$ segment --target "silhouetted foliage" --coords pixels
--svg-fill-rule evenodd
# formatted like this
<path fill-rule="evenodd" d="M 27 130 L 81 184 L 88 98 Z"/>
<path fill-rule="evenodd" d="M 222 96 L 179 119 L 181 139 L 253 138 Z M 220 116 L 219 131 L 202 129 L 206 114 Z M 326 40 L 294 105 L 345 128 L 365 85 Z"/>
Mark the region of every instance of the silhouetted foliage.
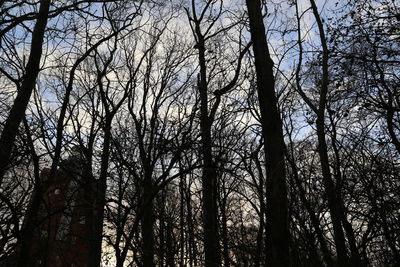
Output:
<path fill-rule="evenodd" d="M 326 266 L 400 266 L 400 53 L 400 8 L 398 2 L 389 0 L 305 1 L 213 0 L 136 1 L 81 0 L 75 1 L 26 0 L 0 2 L 0 266 L 191 266 Z"/>

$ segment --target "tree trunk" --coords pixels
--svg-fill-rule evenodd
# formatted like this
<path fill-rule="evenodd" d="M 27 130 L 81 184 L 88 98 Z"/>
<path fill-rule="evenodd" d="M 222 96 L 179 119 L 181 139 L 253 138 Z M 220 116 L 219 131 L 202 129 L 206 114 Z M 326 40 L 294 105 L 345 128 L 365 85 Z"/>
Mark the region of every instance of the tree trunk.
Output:
<path fill-rule="evenodd" d="M 216 188 L 217 176 L 216 170 L 212 155 L 212 145 L 211 130 L 212 120 L 208 113 L 208 94 L 206 70 L 205 48 L 204 39 L 200 31 L 199 25 L 195 25 L 198 32 L 198 44 L 200 71 L 198 84 L 198 88 L 200 95 L 200 119 L 201 141 L 202 145 L 201 150 L 201 155 L 203 163 L 202 181 L 203 205 L 203 217 L 204 239 L 205 267 L 215 267 L 221 265 L 220 253 L 220 249 L 218 229 Z"/>
<path fill-rule="evenodd" d="M 42 183 L 37 183 L 39 184 L 35 184 L 33 196 L 32 201 L 29 206 L 25 215 L 27 219 L 27 223 L 25 228 L 21 230 L 20 249 L 18 263 L 17 267 L 28 267 L 33 264 L 30 260 L 31 250 L 34 233 L 37 226 L 38 228 L 38 216 L 40 205 L 42 202 L 44 192 Z"/>
<path fill-rule="evenodd" d="M 174 267 L 175 265 L 175 253 L 176 253 L 174 240 L 172 239 L 174 238 L 173 233 L 173 228 L 172 219 L 169 217 L 167 217 L 166 234 L 167 239 L 166 242 L 167 253 L 166 258 L 166 266 L 169 267 Z"/>
<path fill-rule="evenodd" d="M 143 190 L 143 202 L 142 209 L 143 215 L 141 219 L 141 225 L 143 248 L 143 266 L 154 267 L 154 247 L 153 224 L 153 199 L 152 195 L 153 191 L 152 185 L 151 176 L 146 176 L 143 182 L 144 183 Z"/>
<path fill-rule="evenodd" d="M 310 220 L 315 232 L 320 245 L 321 251 L 326 264 L 329 267 L 334 267 L 334 262 L 333 260 L 322 230 L 320 226 L 320 222 L 313 208 L 308 200 L 306 196 L 306 191 L 303 186 L 300 178 L 298 174 L 298 169 L 292 157 L 290 159 L 288 156 L 293 173 L 293 178 L 296 185 L 299 191 L 298 192 L 299 197 L 307 212 L 309 214 Z"/>
<path fill-rule="evenodd" d="M 263 244 L 265 229 L 265 218 L 266 208 L 265 199 L 264 188 L 265 190 L 264 181 L 264 177 L 262 168 L 260 160 L 256 156 L 254 159 L 258 171 L 259 181 L 258 189 L 257 191 L 260 204 L 260 222 L 258 231 L 257 235 L 256 256 L 254 265 L 255 267 L 259 267 L 263 265 L 263 262 L 265 262 L 264 257 L 263 251 L 264 243 Z"/>
<path fill-rule="evenodd" d="M 320 91 L 320 96 L 318 108 L 316 113 L 317 117 L 316 124 L 318 140 L 318 154 L 319 154 L 325 192 L 328 200 L 328 206 L 330 213 L 333 227 L 334 237 L 337 253 L 339 266 L 347 266 L 349 265 L 345 240 L 341 220 L 341 202 L 336 192 L 335 186 L 330 169 L 328 151 L 326 140 L 325 127 L 325 113 L 327 98 L 329 80 L 328 73 L 328 66 L 329 52 L 321 18 L 320 17 L 314 0 L 310 0 L 311 7 L 319 29 L 319 36 L 322 48 L 322 83 Z"/>
<path fill-rule="evenodd" d="M 4 126 L 0 139 L 0 185 L 10 160 L 13 146 L 18 130 L 19 126 L 25 115 L 25 111 L 29 102 L 32 92 L 34 88 L 39 71 L 42 52 L 43 39 L 48 19 L 50 4 L 51 0 L 41 0 L 40 7 L 37 19 L 32 36 L 31 48 L 25 74 L 23 78 L 21 86 L 18 91 L 16 98 Z"/>
<path fill-rule="evenodd" d="M 314 211 L 306 197 L 306 193 L 297 174 L 295 172 L 294 176 L 297 187 L 299 190 L 299 194 L 300 198 L 310 217 L 311 223 L 317 236 L 325 262 L 327 266 L 332 267 L 334 266 L 330 251 L 329 250 L 325 240 L 324 235 L 320 227 L 320 223 Z"/>
<path fill-rule="evenodd" d="M 325 189 L 325 193 L 327 197 L 328 203 L 328 207 L 330 212 L 333 228 L 335 245 L 338 258 L 338 266 L 348 266 L 348 260 L 346 247 L 345 242 L 344 234 L 341 222 L 341 206 L 335 193 L 335 187 L 332 178 L 330 170 L 329 161 L 326 142 L 325 139 L 324 125 L 323 118 L 318 117 L 317 120 L 318 149 L 321 165 L 323 180 Z"/>
<path fill-rule="evenodd" d="M 165 200 L 166 202 L 165 190 L 162 190 L 159 202 L 160 210 L 158 215 L 159 219 L 159 252 L 158 250 L 159 257 L 158 262 L 158 266 L 163 267 L 164 267 L 164 260 L 166 253 L 165 253 L 167 248 L 166 241 L 165 226 L 166 222 L 165 221 L 166 217 L 165 210 L 166 205 Z"/>
<path fill-rule="evenodd" d="M 196 261 L 197 253 L 195 241 L 195 237 L 194 226 L 192 210 L 191 203 L 191 197 L 190 184 L 186 186 L 186 199 L 187 217 L 186 215 L 187 221 L 186 219 L 188 226 L 188 242 L 189 262 L 189 267 L 197 266 L 197 259 Z"/>
<path fill-rule="evenodd" d="M 184 198 L 185 190 L 184 181 L 185 177 L 182 173 L 180 176 L 179 188 L 180 198 L 180 226 L 180 254 L 179 267 L 183 267 L 185 263 L 184 259 L 185 251 L 185 232 L 184 207 Z M 180 173 L 182 170 L 182 164 L 180 160 L 179 162 L 179 167 Z"/>
<path fill-rule="evenodd" d="M 100 173 L 99 178 L 96 184 L 97 186 L 95 192 L 94 191 L 95 196 L 93 206 L 94 204 L 94 209 L 91 214 L 87 219 L 92 228 L 88 230 L 91 242 L 90 241 L 89 254 L 89 259 L 88 266 L 96 267 L 100 266 L 101 260 L 101 249 L 103 232 L 104 210 L 106 198 L 107 184 L 108 168 L 108 164 L 110 152 L 111 132 L 111 126 L 113 115 L 108 113 L 106 120 L 104 130 L 104 137 L 103 152 L 101 158 L 101 169 Z"/>
<path fill-rule="evenodd" d="M 228 237 L 227 220 L 228 222 L 226 211 L 226 200 L 227 196 L 224 196 L 224 197 L 221 202 L 221 210 L 222 222 L 221 220 L 222 228 L 222 235 L 223 251 L 224 267 L 229 267 L 230 265 L 229 249 L 228 242 Z"/>
<path fill-rule="evenodd" d="M 267 180 L 266 184 L 267 192 L 267 208 L 266 212 L 268 220 L 267 223 L 268 247 L 267 249 L 270 266 L 290 266 L 289 254 L 290 238 L 289 233 L 288 218 L 287 195 L 283 136 L 282 123 L 277 105 L 277 99 L 275 93 L 273 70 L 273 63 L 268 50 L 261 10 L 261 4 L 260 0 L 246 0 L 250 23 L 250 30 L 253 46 L 257 79 L 257 89 L 260 108 L 262 129 L 266 162 L 266 168 Z"/>

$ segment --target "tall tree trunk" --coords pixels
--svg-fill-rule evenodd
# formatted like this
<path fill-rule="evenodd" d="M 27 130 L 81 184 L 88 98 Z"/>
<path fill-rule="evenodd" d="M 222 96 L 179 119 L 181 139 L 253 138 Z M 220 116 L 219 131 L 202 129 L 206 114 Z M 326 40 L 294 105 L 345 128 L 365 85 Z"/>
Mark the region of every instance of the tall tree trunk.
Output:
<path fill-rule="evenodd" d="M 113 114 L 108 114 L 106 118 L 105 126 L 104 131 L 104 137 L 103 152 L 101 158 L 101 168 L 99 178 L 96 184 L 97 186 L 93 193 L 95 194 L 94 201 L 93 205 L 94 209 L 89 217 L 90 218 L 85 218 L 90 222 L 91 228 L 87 230 L 90 234 L 89 262 L 86 264 L 90 267 L 96 267 L 100 266 L 101 260 L 101 249 L 103 233 L 104 210 L 106 198 L 107 184 L 108 169 L 108 165 L 110 153 L 111 131 L 111 126 Z"/>
<path fill-rule="evenodd" d="M 338 266 L 348 266 L 348 260 L 346 247 L 345 242 L 344 234 L 341 222 L 341 205 L 337 196 L 335 192 L 335 186 L 331 175 L 327 147 L 325 138 L 324 121 L 323 117 L 318 116 L 317 121 L 318 151 L 320 159 L 323 179 L 325 189 L 325 193 L 327 197 L 333 228 L 335 245 L 338 258 Z"/>
<path fill-rule="evenodd" d="M 218 215 L 217 204 L 216 191 L 217 175 L 215 166 L 212 155 L 212 145 L 211 130 L 212 120 L 209 115 L 208 108 L 208 94 L 206 68 L 205 45 L 204 38 L 200 31 L 200 26 L 196 24 L 196 28 L 198 40 L 198 44 L 200 72 L 198 82 L 198 88 L 200 95 L 200 112 L 201 148 L 201 153 L 203 164 L 202 180 L 203 206 L 203 217 L 204 239 L 205 267 L 213 267 L 221 265 L 217 213 Z"/>
<path fill-rule="evenodd" d="M 267 192 L 267 208 L 266 212 L 268 220 L 267 223 L 268 247 L 267 252 L 269 253 L 268 258 L 270 266 L 290 266 L 290 258 L 289 251 L 290 241 L 288 221 L 288 213 L 286 180 L 284 150 L 284 143 L 282 127 L 282 123 L 279 112 L 275 92 L 275 84 L 273 72 L 273 63 L 267 45 L 265 31 L 261 11 L 261 4 L 260 0 L 246 0 L 250 23 L 250 30 L 253 46 L 257 79 L 257 87 L 260 110 L 266 162 L 266 168 L 267 180 L 266 184 Z"/>
<path fill-rule="evenodd" d="M 25 115 L 25 111 L 34 88 L 39 71 L 42 52 L 42 48 L 45 30 L 47 24 L 50 5 L 51 0 L 41 0 L 40 7 L 33 33 L 32 34 L 31 48 L 29 57 L 22 83 L 4 126 L 0 139 L 0 185 L 11 157 L 12 150 L 19 126 Z"/>
<path fill-rule="evenodd" d="M 227 220 L 228 222 L 226 211 L 227 196 L 224 196 L 221 202 L 221 210 L 222 222 L 221 220 L 222 228 L 222 235 L 223 251 L 224 267 L 228 267 L 230 266 L 229 247 L 228 241 L 229 243 L 228 237 Z"/>
<path fill-rule="evenodd" d="M 262 164 L 257 156 L 255 156 L 254 159 L 256 166 L 258 171 L 259 183 L 257 190 L 257 192 L 260 204 L 260 222 L 258 231 L 257 236 L 256 255 L 254 265 L 255 267 L 259 267 L 263 265 L 262 264 L 264 261 L 265 263 L 263 250 L 264 246 L 263 242 L 264 238 L 265 228 L 265 215 L 266 211 L 265 196 L 264 189 L 265 191 L 264 181 L 264 177 L 262 168 Z"/>
<path fill-rule="evenodd" d="M 144 183 L 143 188 L 143 202 L 142 209 L 143 215 L 141 219 L 141 225 L 143 248 L 143 266 L 154 267 L 154 247 L 153 224 L 154 217 L 153 212 L 153 195 L 152 197 L 153 189 L 151 177 L 147 174 L 143 182 Z M 162 246 L 165 244 L 161 244 Z"/>
<path fill-rule="evenodd" d="M 164 267 L 164 257 L 165 259 L 167 245 L 166 244 L 165 224 L 166 224 L 165 220 L 166 218 L 165 209 L 166 205 L 165 201 L 166 199 L 165 194 L 166 194 L 165 190 L 162 190 L 158 206 L 161 206 L 160 209 L 158 217 L 159 217 L 159 252 L 158 250 L 159 257 L 158 262 L 158 266 L 163 267 Z"/>
<path fill-rule="evenodd" d="M 197 259 L 196 261 L 197 253 L 195 241 L 195 237 L 194 226 L 192 210 L 191 201 L 191 197 L 190 184 L 186 186 L 186 202 L 187 214 L 186 219 L 188 226 L 188 242 L 189 262 L 189 267 L 197 266 Z"/>
<path fill-rule="evenodd" d="M 347 266 L 349 265 L 345 240 L 344 234 L 341 221 L 341 208 L 342 204 L 339 197 L 336 192 L 335 186 L 330 169 L 329 162 L 328 149 L 326 141 L 325 126 L 325 113 L 327 98 L 329 80 L 328 73 L 328 68 L 329 52 L 321 18 L 320 17 L 314 0 L 310 0 L 311 7 L 319 30 L 319 36 L 322 48 L 322 83 L 320 91 L 320 95 L 319 104 L 317 110 L 317 118 L 316 123 L 318 142 L 318 154 L 319 154 L 325 191 L 328 201 L 328 206 L 330 211 L 334 233 L 334 237 L 338 258 L 338 266 Z"/>
<path fill-rule="evenodd" d="M 184 259 L 185 251 L 185 232 L 184 203 L 185 199 L 184 198 L 185 190 L 184 181 L 185 177 L 182 173 L 180 176 L 179 188 L 180 198 L 180 249 L 180 254 L 179 267 L 183 267 L 185 263 Z M 179 169 L 181 173 L 182 171 L 182 164 L 180 160 L 179 162 Z"/>
<path fill-rule="evenodd" d="M 327 266 L 332 267 L 334 266 L 330 251 L 329 250 L 325 240 L 324 235 L 320 227 L 320 223 L 314 211 L 306 197 L 306 192 L 302 185 L 299 176 L 298 178 L 297 170 L 294 169 L 294 177 L 299 193 L 300 199 L 307 211 L 310 217 L 311 223 L 317 236 L 325 262 Z"/>
<path fill-rule="evenodd" d="M 176 255 L 175 244 L 173 238 L 174 238 L 173 233 L 173 227 L 172 218 L 168 216 L 167 218 L 166 233 L 167 240 L 166 241 L 167 254 L 166 257 L 166 266 L 169 267 L 175 267 L 175 253 Z"/>
<path fill-rule="evenodd" d="M 42 201 L 43 188 L 43 184 L 41 181 L 39 166 L 39 158 L 35 151 L 34 144 L 29 126 L 25 117 L 23 121 L 28 141 L 29 150 L 31 154 L 34 167 L 34 171 L 35 183 L 33 192 L 32 201 L 29 206 L 25 215 L 26 226 L 18 232 L 17 239 L 17 243 L 21 244 L 20 251 L 20 256 L 18 266 L 26 266 L 29 264 L 28 260 L 28 255 L 30 254 L 30 250 L 33 237 L 34 231 L 38 223 L 37 221 L 37 217 L 39 210 L 40 204 Z M 19 222 L 16 219 L 14 223 L 16 227 L 14 231 L 18 231 Z M 8 201 L 8 198 L 4 199 Z M 10 206 L 12 206 L 10 202 Z"/>
<path fill-rule="evenodd" d="M 351 254 L 351 266 L 362 266 L 361 256 L 360 255 L 357 247 L 357 243 L 355 237 L 354 231 L 351 224 L 347 219 L 347 213 L 343 201 L 341 194 L 342 189 L 343 177 L 341 169 L 341 162 L 339 149 L 336 143 L 337 141 L 337 131 L 335 123 L 333 118 L 330 115 L 329 117 L 331 124 L 331 129 L 332 134 L 331 137 L 332 147 L 334 152 L 335 158 L 334 175 L 336 183 L 335 189 L 337 198 L 340 205 L 340 213 L 343 227 L 346 234 Z"/>
<path fill-rule="evenodd" d="M 17 96 L 11 109 L 0 138 L 0 184 L 1 184 L 8 164 L 11 157 L 12 150 L 19 125 L 25 116 L 25 111 L 34 88 L 39 71 L 44 35 L 47 23 L 51 0 L 41 0 L 39 12 L 32 36 L 30 55 L 26 67 L 26 72 L 23 78 L 22 84 L 18 90 Z M 37 223 L 37 216 L 42 198 L 42 193 L 44 187 L 40 181 L 36 178 L 35 193 L 27 217 L 29 222 L 22 231 L 20 241 L 21 245 L 19 255 L 18 266 L 21 267 L 29 266 L 30 252 L 31 244 Z"/>
<path fill-rule="evenodd" d="M 28 267 L 33 264 L 30 260 L 31 250 L 34 234 L 35 228 L 39 226 L 38 220 L 38 216 L 40 205 L 42 202 L 44 193 L 42 183 L 39 182 L 35 184 L 34 188 L 34 192 L 32 197 L 32 201 L 29 206 L 25 215 L 27 222 L 26 226 L 21 230 L 20 237 L 21 235 L 20 242 L 20 247 L 18 263 L 17 267 Z"/>
<path fill-rule="evenodd" d="M 287 158 L 293 172 L 292 176 L 296 185 L 298 189 L 298 195 L 302 204 L 303 204 L 310 218 L 311 224 L 316 234 L 317 238 L 319 242 L 321 251 L 326 264 L 329 267 L 334 267 L 334 262 L 331 253 L 329 249 L 323 232 L 320 225 L 320 222 L 316 214 L 314 209 L 311 205 L 306 196 L 306 190 L 303 186 L 300 178 L 298 172 L 298 168 L 294 160 L 293 152 L 291 152 L 291 156 L 288 156 Z"/>

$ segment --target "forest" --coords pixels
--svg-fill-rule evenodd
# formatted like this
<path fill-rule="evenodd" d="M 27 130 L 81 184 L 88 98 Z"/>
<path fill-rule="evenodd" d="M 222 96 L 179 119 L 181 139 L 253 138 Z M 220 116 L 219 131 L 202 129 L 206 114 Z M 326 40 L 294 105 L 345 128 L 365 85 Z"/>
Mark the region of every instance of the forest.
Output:
<path fill-rule="evenodd" d="M 400 0 L 115 0 L 0 0 L 0 266 L 137 267 L 222 267 L 324 267 L 400 266 Z"/>

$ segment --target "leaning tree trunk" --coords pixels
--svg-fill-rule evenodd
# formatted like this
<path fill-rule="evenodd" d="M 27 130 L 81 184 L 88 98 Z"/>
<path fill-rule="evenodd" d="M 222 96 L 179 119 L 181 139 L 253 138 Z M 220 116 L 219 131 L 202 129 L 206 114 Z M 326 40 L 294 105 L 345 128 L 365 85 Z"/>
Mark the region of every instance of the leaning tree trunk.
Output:
<path fill-rule="evenodd" d="M 35 27 L 32 36 L 31 49 L 30 54 L 21 86 L 18 91 L 17 96 L 11 109 L 3 129 L 0 139 L 0 184 L 1 184 L 8 164 L 11 157 L 11 154 L 18 128 L 25 115 L 25 111 L 29 102 L 39 71 L 42 52 L 43 39 L 48 19 L 50 4 L 50 0 L 41 0 L 40 7 Z M 29 265 L 29 259 L 32 237 L 33 239 L 34 228 L 36 224 L 34 223 L 28 225 L 21 233 L 21 249 L 19 255 L 18 267 L 24 267 Z M 31 204 L 38 207 L 41 200 L 41 193 L 39 189 L 34 198 L 35 203 Z M 36 217 L 36 212 L 26 215 L 29 217 Z"/>
<path fill-rule="evenodd" d="M 265 29 L 261 12 L 261 4 L 260 0 L 246 0 L 250 24 L 250 30 L 255 60 L 255 64 L 257 79 L 257 87 L 261 118 L 262 129 L 266 162 L 266 168 L 267 180 L 266 184 L 267 190 L 267 230 L 268 240 L 267 249 L 269 264 L 271 266 L 290 266 L 289 253 L 290 238 L 289 234 L 286 179 L 284 151 L 284 143 L 282 125 L 274 86 L 273 63 L 268 50 L 265 33 Z"/>
<path fill-rule="evenodd" d="M 39 71 L 42 52 L 42 48 L 45 30 L 47 24 L 50 5 L 51 0 L 41 0 L 40 7 L 33 33 L 32 34 L 31 49 L 30 54 L 23 79 L 15 100 L 4 126 L 0 139 L 0 184 L 1 184 L 6 168 L 9 163 L 14 142 L 19 126 L 25 115 L 25 111 L 34 88 Z"/>

